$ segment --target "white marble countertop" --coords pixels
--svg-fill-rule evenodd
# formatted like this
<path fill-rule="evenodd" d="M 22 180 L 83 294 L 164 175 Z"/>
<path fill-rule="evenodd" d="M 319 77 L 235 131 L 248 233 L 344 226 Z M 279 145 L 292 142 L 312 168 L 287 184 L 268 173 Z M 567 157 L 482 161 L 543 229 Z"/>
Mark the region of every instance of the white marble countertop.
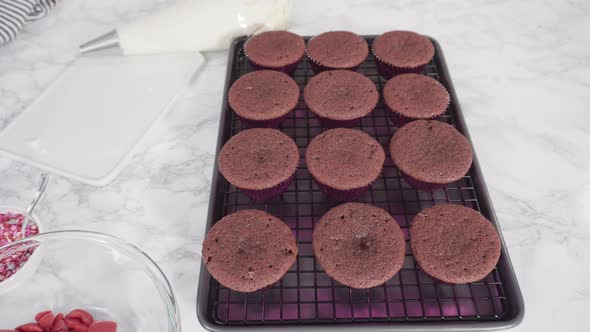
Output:
<path fill-rule="evenodd" d="M 344 29 L 363 34 L 375 34 L 394 29 L 414 30 L 437 38 L 443 47 L 454 82 L 525 299 L 525 321 L 513 331 L 582 331 L 590 300 L 590 115 L 590 52 L 587 33 L 590 29 L 590 3 L 584 0 L 475 2 L 450 0 L 435 3 L 430 1 L 349 1 L 346 6 L 340 1 L 295 1 L 292 31 L 311 35 L 327 30 Z M 109 185 L 100 188 L 81 184 L 55 176 L 51 178 L 47 193 L 37 212 L 48 230 L 83 229 L 108 233 L 137 244 L 159 263 L 171 281 L 180 305 L 184 331 L 200 330 L 195 313 L 200 240 L 203 236 L 226 66 L 227 52 L 207 54 L 208 61 L 201 75 L 188 92 L 150 135 L 122 173 Z M 147 11 L 163 1 L 151 0 L 64 1 L 46 18 L 28 25 L 17 41 L 0 48 L 0 128 L 23 110 L 75 55 L 79 44 L 110 29 L 118 23 Z M 30 198 L 39 173 L 36 169 L 2 157 L 0 163 L 2 205 L 24 205 Z"/>

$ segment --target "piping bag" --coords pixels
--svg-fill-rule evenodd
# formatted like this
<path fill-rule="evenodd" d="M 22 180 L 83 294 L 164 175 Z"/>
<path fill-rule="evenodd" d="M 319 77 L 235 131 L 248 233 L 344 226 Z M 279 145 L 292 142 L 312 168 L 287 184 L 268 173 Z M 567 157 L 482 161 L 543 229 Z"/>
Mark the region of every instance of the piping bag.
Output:
<path fill-rule="evenodd" d="M 291 5 L 289 0 L 179 0 L 175 4 L 151 14 L 139 18 L 116 29 L 94 39 L 80 46 L 81 54 L 104 49 L 119 47 L 125 55 L 171 52 L 196 51 L 202 52 L 227 49 L 232 39 L 242 35 L 249 35 L 269 30 L 279 30 L 287 28 Z"/>
<path fill-rule="evenodd" d="M 77 57 L 57 78 L 0 133 L 0 153 L 37 167 L 46 172 L 61 175 L 81 182 L 100 186 L 108 184 L 122 169 L 148 132 L 188 87 L 205 61 L 202 52 L 227 49 L 233 37 L 287 28 L 290 0 L 178 0 L 170 5 L 127 23 L 108 33 L 82 45 L 80 49 L 82 56 Z"/>

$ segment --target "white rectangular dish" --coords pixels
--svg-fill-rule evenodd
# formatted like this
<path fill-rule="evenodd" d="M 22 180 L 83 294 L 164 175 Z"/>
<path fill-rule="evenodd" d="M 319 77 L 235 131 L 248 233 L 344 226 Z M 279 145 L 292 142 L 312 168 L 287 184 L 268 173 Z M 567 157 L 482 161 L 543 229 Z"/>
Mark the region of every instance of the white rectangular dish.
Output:
<path fill-rule="evenodd" d="M 107 184 L 118 174 L 148 131 L 183 92 L 188 86 L 192 78 L 204 61 L 203 56 L 197 53 L 168 54 L 124 57 L 119 55 L 83 56 L 72 64 L 30 105 L 10 124 L 0 134 L 0 152 L 20 161 L 33 165 L 43 170 L 93 185 L 101 186 Z"/>

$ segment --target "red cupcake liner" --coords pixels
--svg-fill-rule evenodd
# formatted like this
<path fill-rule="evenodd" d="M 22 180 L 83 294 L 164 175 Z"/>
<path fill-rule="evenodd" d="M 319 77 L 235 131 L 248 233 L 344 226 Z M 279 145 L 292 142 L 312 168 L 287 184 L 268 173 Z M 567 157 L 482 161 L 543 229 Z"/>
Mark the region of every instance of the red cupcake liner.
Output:
<path fill-rule="evenodd" d="M 271 188 L 260 190 L 253 190 L 237 188 L 251 198 L 252 200 L 259 201 L 265 201 L 278 196 L 288 189 L 289 185 L 295 177 L 296 171 L 290 178 L 283 182 Z"/>
<path fill-rule="evenodd" d="M 425 68 L 426 64 L 416 67 L 410 68 L 393 66 L 383 61 L 376 56 L 375 55 L 375 59 L 378 73 L 386 79 L 388 80 L 398 75 L 403 74 L 410 73 L 421 74 Z"/>
<path fill-rule="evenodd" d="M 290 76 L 292 76 L 297 68 L 301 59 L 300 59 L 293 63 L 280 67 L 271 67 L 263 66 L 252 61 L 244 50 L 244 53 L 249 62 L 255 70 L 273 70 L 282 72 Z"/>
<path fill-rule="evenodd" d="M 321 126 L 327 128 L 340 128 L 338 127 L 347 128 L 353 127 L 358 124 L 359 124 L 362 118 L 363 117 L 359 118 L 347 120 L 340 120 L 332 119 L 320 116 L 316 114 L 315 115 L 316 117 L 320 123 Z"/>
<path fill-rule="evenodd" d="M 254 62 L 249 58 L 248 59 L 249 61 L 252 66 L 255 70 L 273 70 L 282 72 L 290 76 L 292 76 L 299 64 L 300 60 L 294 63 L 285 66 L 279 67 L 267 67 L 257 64 Z"/>
<path fill-rule="evenodd" d="M 444 188 L 447 184 L 443 184 L 424 182 L 416 179 L 412 177 L 400 170 L 400 174 L 409 185 L 421 191 L 430 192 L 436 191 L 436 190 Z"/>
<path fill-rule="evenodd" d="M 254 128 L 278 128 L 281 123 L 285 120 L 290 112 L 286 114 L 277 118 L 266 120 L 255 120 L 247 119 L 236 114 L 238 117 L 243 127 L 247 129 Z"/>
<path fill-rule="evenodd" d="M 390 106 L 385 105 L 385 108 L 389 111 L 390 119 L 391 119 L 394 126 L 399 128 L 408 123 L 417 120 L 437 120 L 441 117 L 439 116 L 435 116 L 431 118 L 425 119 L 417 119 L 408 117 L 397 112 L 389 107 Z"/>
<path fill-rule="evenodd" d="M 349 190 L 341 190 L 333 188 L 329 186 L 325 185 L 314 179 L 320 190 L 333 200 L 345 202 L 351 201 L 355 201 L 371 187 L 372 183 L 366 186 L 360 188 Z"/>

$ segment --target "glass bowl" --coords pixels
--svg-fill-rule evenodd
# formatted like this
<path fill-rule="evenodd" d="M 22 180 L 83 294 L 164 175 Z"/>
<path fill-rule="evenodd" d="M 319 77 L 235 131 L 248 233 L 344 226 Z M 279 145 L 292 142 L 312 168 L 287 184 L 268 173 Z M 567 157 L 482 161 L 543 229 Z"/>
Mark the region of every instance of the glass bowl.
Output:
<path fill-rule="evenodd" d="M 96 320 L 109 320 L 117 323 L 119 332 L 180 332 L 180 319 L 176 301 L 169 283 L 165 276 L 156 263 L 138 248 L 126 242 L 111 236 L 99 233 L 82 231 L 59 231 L 43 233 L 20 240 L 0 248 L 0 259 L 29 250 L 33 252 L 22 268 L 6 281 L 11 281 L 10 287 L 4 287 L 0 282 L 0 329 L 11 329 L 34 320 L 35 315 L 40 311 L 51 310 L 56 314 L 60 312 L 66 314 L 75 309 L 82 309 L 91 313 Z"/>

